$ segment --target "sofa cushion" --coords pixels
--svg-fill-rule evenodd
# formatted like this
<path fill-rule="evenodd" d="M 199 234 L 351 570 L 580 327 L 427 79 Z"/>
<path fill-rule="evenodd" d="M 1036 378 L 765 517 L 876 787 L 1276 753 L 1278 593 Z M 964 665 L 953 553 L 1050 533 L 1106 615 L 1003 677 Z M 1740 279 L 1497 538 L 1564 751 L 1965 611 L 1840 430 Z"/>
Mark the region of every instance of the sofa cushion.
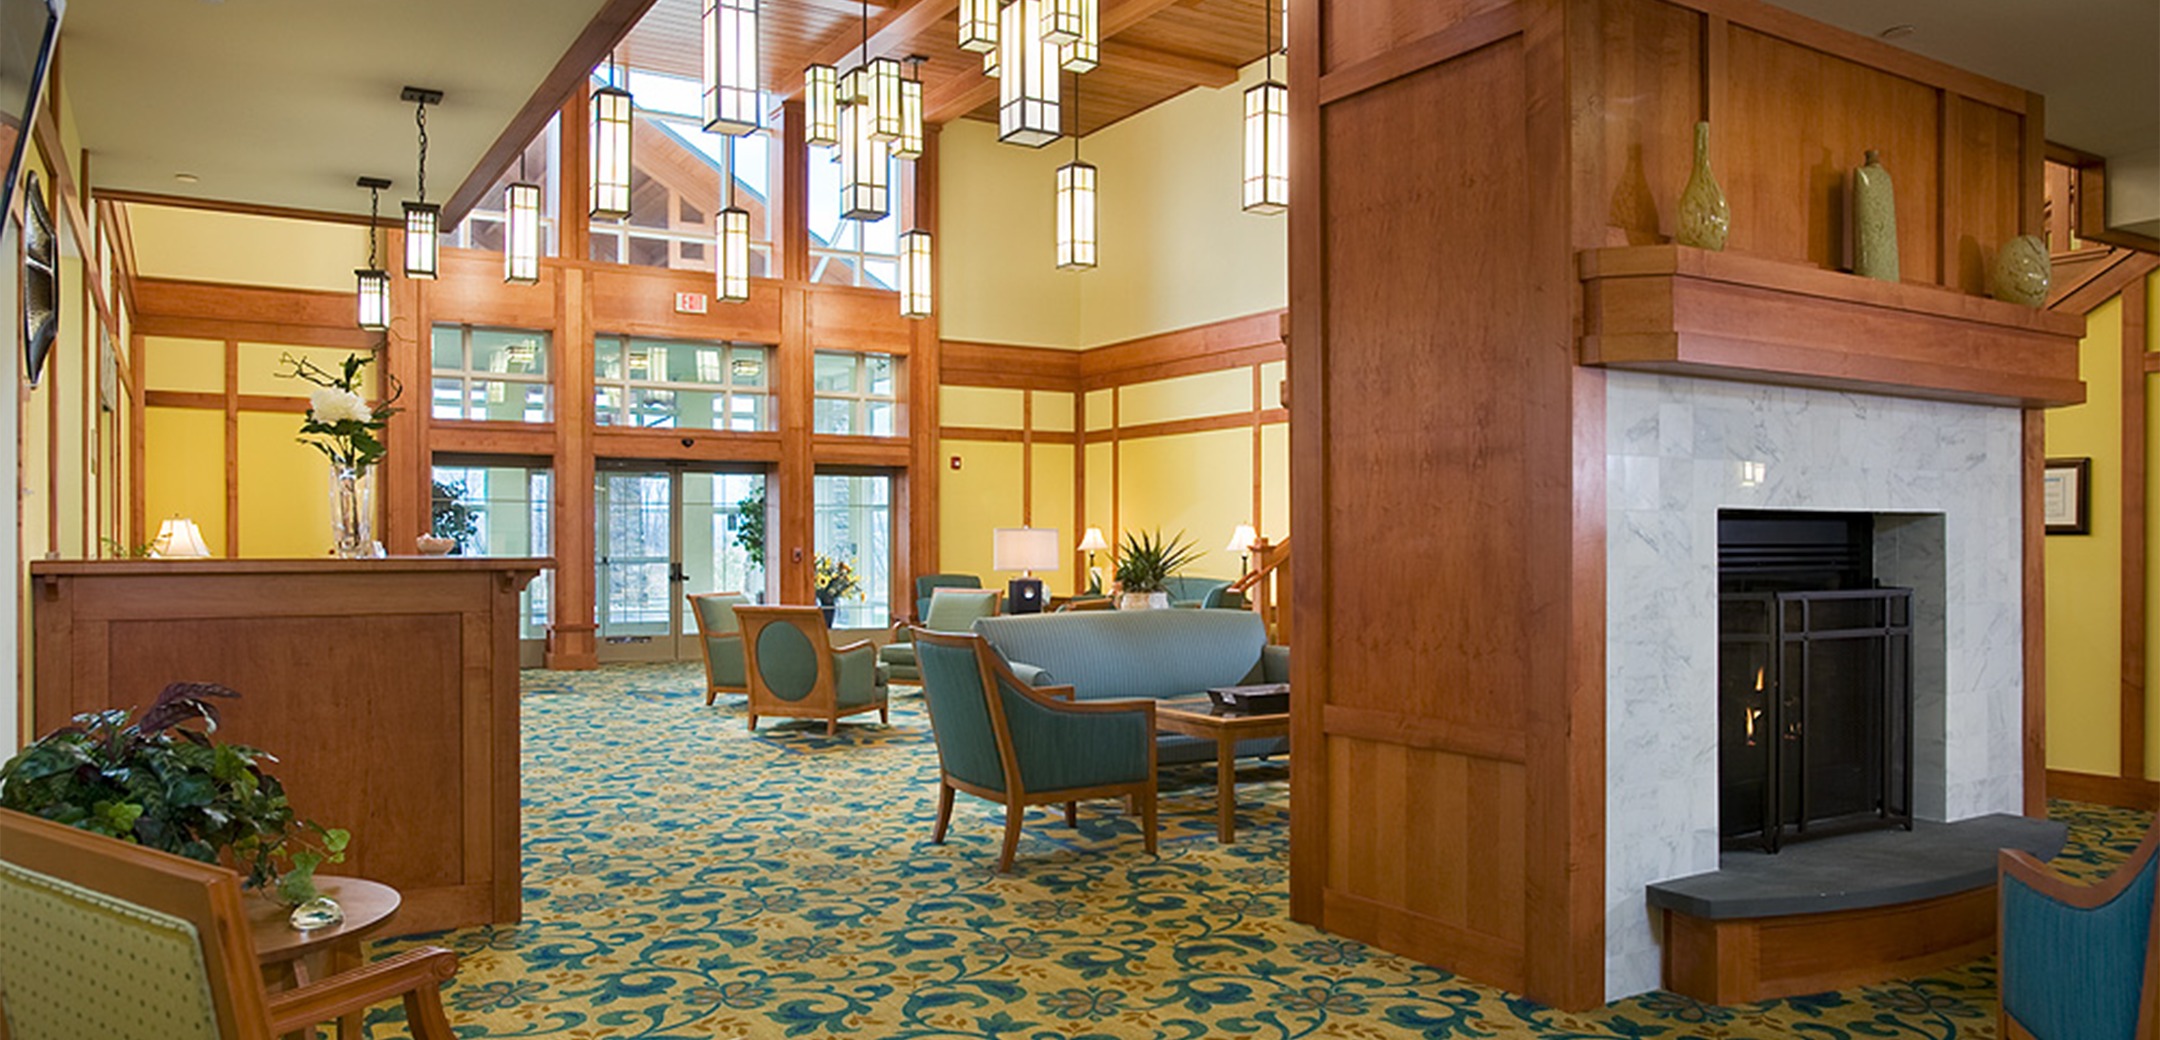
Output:
<path fill-rule="evenodd" d="M 1009 662 L 1035 665 L 1075 688 L 1077 699 L 1164 698 L 1242 682 L 1259 665 L 1266 640 L 1264 626 L 1257 614 L 1240 611 L 1151 611 L 1096 611 L 990 617 L 975 621 L 974 628 Z"/>

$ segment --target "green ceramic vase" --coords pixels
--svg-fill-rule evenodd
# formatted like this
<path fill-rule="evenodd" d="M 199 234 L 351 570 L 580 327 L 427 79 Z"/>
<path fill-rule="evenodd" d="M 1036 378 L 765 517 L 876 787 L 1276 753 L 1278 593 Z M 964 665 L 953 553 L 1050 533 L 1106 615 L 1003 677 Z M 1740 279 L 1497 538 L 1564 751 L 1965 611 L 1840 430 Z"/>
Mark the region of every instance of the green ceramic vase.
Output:
<path fill-rule="evenodd" d="M 1725 196 L 1711 173 L 1708 151 L 1709 123 L 1699 121 L 1696 127 L 1695 160 L 1692 174 L 1681 195 L 1676 240 L 1683 245 L 1716 251 L 1725 249 L 1729 227 L 1729 207 Z"/>
<path fill-rule="evenodd" d="M 1899 264 L 1894 197 L 1890 176 L 1881 164 L 1878 151 L 1871 149 L 1866 151 L 1864 164 L 1853 171 L 1853 195 L 1854 273 L 1889 282 L 1899 282 Z"/>
<path fill-rule="evenodd" d="M 2051 281 L 2051 259 L 2046 242 L 2037 235 L 2019 235 L 2005 243 L 1998 252 L 1991 269 L 1989 283 L 1990 294 L 1996 299 L 2037 308 L 2045 304 Z"/>

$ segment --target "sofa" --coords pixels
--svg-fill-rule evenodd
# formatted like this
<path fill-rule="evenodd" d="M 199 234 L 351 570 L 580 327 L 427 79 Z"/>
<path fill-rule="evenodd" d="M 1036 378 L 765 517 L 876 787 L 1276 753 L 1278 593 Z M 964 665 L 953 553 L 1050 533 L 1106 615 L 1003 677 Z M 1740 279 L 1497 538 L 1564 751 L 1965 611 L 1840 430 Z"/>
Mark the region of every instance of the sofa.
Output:
<path fill-rule="evenodd" d="M 1165 580 L 1164 585 L 1173 607 L 1211 609 L 1243 609 L 1247 605 L 1243 595 L 1228 591 L 1234 580 L 1203 577 L 1174 576 Z"/>
<path fill-rule="evenodd" d="M 1240 610 L 1093 611 L 988 617 L 977 620 L 972 628 L 1025 680 L 1034 685 L 1071 685 L 1077 700 L 1156 699 L 1205 694 L 1207 688 L 1289 681 L 1289 648 L 1267 644 L 1265 628 L 1257 614 Z M 1158 735 L 1158 763 L 1165 765 L 1214 760 L 1213 742 L 1172 734 Z M 1287 739 L 1267 738 L 1239 742 L 1239 758 L 1286 753 Z"/>

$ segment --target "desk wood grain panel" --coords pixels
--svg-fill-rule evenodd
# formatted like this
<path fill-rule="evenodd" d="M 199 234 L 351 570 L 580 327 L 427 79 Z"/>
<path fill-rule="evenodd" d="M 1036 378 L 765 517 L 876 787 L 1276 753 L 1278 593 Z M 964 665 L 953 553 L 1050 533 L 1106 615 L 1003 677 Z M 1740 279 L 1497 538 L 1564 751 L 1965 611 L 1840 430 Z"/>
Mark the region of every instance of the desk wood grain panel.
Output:
<path fill-rule="evenodd" d="M 39 661 L 36 730 L 47 733 L 80 712 L 149 704 L 164 685 L 179 680 L 220 682 L 241 692 L 240 700 L 223 703 L 220 737 L 266 750 L 280 759 L 274 768 L 301 816 L 350 830 L 354 840 L 339 871 L 391 884 L 407 896 L 397 927 L 409 932 L 517 920 L 520 909 L 516 639 L 519 591 L 547 560 L 373 561 L 381 570 L 332 561 L 223 561 L 201 563 L 57 562 L 32 565 L 33 607 Z"/>
<path fill-rule="evenodd" d="M 1324 709 L 1323 726 L 1327 734 L 1432 751 L 1444 751 L 1458 755 L 1520 764 L 1526 761 L 1526 741 L 1522 731 L 1502 729 L 1383 710 L 1357 708 L 1331 704 Z"/>

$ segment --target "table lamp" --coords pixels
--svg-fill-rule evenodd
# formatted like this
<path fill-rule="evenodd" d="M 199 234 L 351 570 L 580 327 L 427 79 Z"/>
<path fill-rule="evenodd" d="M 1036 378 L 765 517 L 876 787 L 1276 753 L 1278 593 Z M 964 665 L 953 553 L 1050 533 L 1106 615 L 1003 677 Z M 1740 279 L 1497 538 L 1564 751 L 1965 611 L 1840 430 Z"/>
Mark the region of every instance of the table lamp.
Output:
<path fill-rule="evenodd" d="M 1259 541 L 1254 527 L 1249 524 L 1237 524 L 1229 542 L 1225 547 L 1225 551 L 1240 553 L 1241 562 L 1241 577 L 1245 575 L 1249 568 L 1249 559 L 1251 548 Z"/>
<path fill-rule="evenodd" d="M 209 558 L 211 554 L 198 527 L 192 520 L 175 516 L 162 522 L 158 532 L 150 547 L 150 556 L 154 558 Z"/>
<path fill-rule="evenodd" d="M 1087 552 L 1088 593 L 1098 593 L 1101 589 L 1100 573 L 1096 569 L 1092 559 L 1096 550 L 1107 550 L 1109 547 L 1100 528 L 1091 526 L 1086 528 L 1083 539 L 1077 548 Z"/>
<path fill-rule="evenodd" d="M 1043 582 L 1031 576 L 1034 569 L 1053 569 L 1058 566 L 1060 553 L 1057 529 L 1022 528 L 994 528 L 993 545 L 993 570 L 1022 570 L 1023 577 L 1009 581 L 1007 599 L 1011 614 L 1040 613 L 1044 605 Z"/>

